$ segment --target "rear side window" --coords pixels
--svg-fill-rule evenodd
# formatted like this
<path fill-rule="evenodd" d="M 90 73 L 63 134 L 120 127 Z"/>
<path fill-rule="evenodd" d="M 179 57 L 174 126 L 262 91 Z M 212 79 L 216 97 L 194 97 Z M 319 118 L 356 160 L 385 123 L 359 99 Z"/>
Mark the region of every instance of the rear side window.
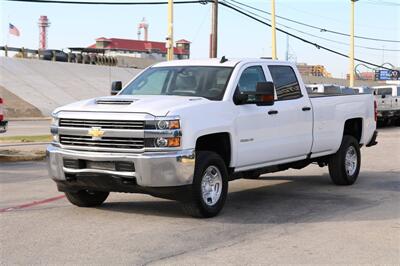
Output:
<path fill-rule="evenodd" d="M 297 79 L 296 75 L 291 66 L 268 66 L 269 70 L 271 74 L 275 87 L 277 95 L 278 100 L 285 100 L 296 99 L 302 97 L 300 86 Z"/>

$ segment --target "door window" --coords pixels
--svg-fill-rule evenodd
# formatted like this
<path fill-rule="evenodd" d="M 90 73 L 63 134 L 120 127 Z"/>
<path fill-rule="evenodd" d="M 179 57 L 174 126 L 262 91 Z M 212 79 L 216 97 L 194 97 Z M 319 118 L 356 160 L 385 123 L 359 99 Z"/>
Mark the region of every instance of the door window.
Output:
<path fill-rule="evenodd" d="M 268 66 L 273 80 L 277 95 L 278 100 L 285 100 L 296 99 L 302 97 L 300 86 L 297 79 L 296 74 L 290 66 Z"/>
<path fill-rule="evenodd" d="M 246 68 L 241 75 L 240 79 L 238 84 L 240 92 L 254 92 L 256 91 L 256 87 L 258 82 L 266 82 L 266 79 L 263 70 L 261 66 L 253 66 Z"/>

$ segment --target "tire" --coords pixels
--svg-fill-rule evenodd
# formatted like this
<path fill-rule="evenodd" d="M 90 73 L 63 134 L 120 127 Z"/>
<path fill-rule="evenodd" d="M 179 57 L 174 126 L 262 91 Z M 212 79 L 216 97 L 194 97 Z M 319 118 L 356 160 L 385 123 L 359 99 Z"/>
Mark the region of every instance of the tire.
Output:
<path fill-rule="evenodd" d="M 107 198 L 109 194 L 109 192 L 94 191 L 80 190 L 82 191 L 74 192 L 65 192 L 65 194 L 68 200 L 73 204 L 79 207 L 93 207 L 100 206 Z"/>
<path fill-rule="evenodd" d="M 182 203 L 182 207 L 184 212 L 191 216 L 201 218 L 207 218 L 216 216 L 223 208 L 227 196 L 228 186 L 228 175 L 225 163 L 221 157 L 214 152 L 208 151 L 199 151 L 196 155 L 196 161 L 193 182 L 191 192 L 191 194 L 187 200 Z M 215 186 L 208 186 L 207 177 L 212 178 L 213 181 L 211 183 Z M 203 191 L 207 189 L 215 193 L 207 193 Z M 215 174 L 214 178 L 210 177 Z M 215 198 L 211 196 L 215 194 Z"/>
<path fill-rule="evenodd" d="M 344 134 L 341 145 L 338 151 L 329 158 L 329 164 L 328 164 L 330 176 L 333 183 L 337 185 L 350 185 L 354 184 L 358 177 L 360 169 L 361 163 L 361 157 L 359 143 L 353 136 L 345 135 Z M 347 162 L 347 167 L 345 166 Z"/>

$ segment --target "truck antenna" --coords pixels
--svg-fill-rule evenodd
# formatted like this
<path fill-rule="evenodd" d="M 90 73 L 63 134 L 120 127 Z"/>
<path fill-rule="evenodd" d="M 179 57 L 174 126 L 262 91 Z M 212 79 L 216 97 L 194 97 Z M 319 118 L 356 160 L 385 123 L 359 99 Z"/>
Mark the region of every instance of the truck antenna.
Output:
<path fill-rule="evenodd" d="M 223 55 L 220 61 L 221 64 L 226 62 L 229 60 L 224 56 Z"/>

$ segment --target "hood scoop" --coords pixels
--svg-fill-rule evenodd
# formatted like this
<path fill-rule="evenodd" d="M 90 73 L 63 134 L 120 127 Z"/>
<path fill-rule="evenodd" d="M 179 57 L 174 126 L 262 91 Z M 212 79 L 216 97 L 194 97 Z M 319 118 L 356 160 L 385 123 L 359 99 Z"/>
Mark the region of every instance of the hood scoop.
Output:
<path fill-rule="evenodd" d="M 128 105 L 132 104 L 132 103 L 137 100 L 131 99 L 116 99 L 112 97 L 108 98 L 104 98 L 96 99 L 96 104 L 114 105 Z"/>

